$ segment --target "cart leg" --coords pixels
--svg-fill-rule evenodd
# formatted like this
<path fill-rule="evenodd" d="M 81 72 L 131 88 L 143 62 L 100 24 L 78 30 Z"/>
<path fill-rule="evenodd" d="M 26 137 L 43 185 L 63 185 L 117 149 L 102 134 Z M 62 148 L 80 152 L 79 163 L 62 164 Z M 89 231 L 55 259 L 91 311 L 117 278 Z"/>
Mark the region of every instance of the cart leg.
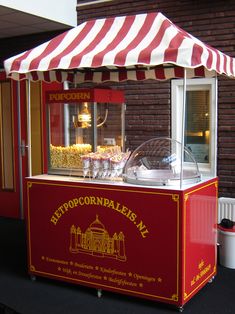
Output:
<path fill-rule="evenodd" d="M 98 298 L 101 298 L 102 296 L 102 289 L 97 289 L 97 294 Z"/>

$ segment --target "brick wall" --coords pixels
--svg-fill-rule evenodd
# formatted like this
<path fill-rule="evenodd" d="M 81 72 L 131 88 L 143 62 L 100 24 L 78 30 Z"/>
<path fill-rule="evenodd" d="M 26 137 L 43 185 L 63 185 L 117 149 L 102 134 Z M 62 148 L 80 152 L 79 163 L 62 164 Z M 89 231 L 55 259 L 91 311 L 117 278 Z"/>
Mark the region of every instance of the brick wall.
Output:
<path fill-rule="evenodd" d="M 0 67 L 3 68 L 3 64 L 4 60 L 10 57 L 37 46 L 51 39 L 56 36 L 65 31 L 66 30 L 62 30 L 60 31 L 56 31 L 46 32 L 21 36 L 6 38 L 4 38 L 0 39 Z"/>

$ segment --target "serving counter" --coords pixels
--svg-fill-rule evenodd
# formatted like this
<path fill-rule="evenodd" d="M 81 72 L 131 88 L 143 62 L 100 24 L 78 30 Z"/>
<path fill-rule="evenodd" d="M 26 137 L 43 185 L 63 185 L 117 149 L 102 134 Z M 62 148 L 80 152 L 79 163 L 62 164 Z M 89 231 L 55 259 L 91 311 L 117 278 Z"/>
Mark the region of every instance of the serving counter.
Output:
<path fill-rule="evenodd" d="M 103 181 L 52 175 L 41 175 L 27 178 L 27 198 L 28 204 L 27 215 L 28 243 L 28 269 L 31 276 L 41 276 L 92 287 L 99 291 L 106 290 L 172 304 L 180 309 L 205 285 L 215 276 L 217 259 L 216 252 L 217 178 L 204 179 L 196 184 L 170 187 L 165 186 L 157 187 L 149 187 L 131 184 L 120 181 Z"/>

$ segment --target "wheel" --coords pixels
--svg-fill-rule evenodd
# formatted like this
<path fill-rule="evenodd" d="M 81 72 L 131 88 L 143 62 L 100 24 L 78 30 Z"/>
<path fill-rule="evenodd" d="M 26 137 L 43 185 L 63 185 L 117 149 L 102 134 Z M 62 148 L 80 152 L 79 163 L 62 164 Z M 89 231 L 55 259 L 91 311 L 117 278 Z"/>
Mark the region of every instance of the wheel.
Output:
<path fill-rule="evenodd" d="M 30 275 L 31 282 L 32 281 L 36 281 L 36 276 L 34 275 Z"/>
<path fill-rule="evenodd" d="M 101 298 L 102 296 L 102 289 L 97 289 L 97 294 L 98 298 Z"/>
<path fill-rule="evenodd" d="M 181 306 L 178 308 L 179 312 L 181 312 L 182 313 L 184 309 L 183 306 Z"/>
<path fill-rule="evenodd" d="M 215 277 L 213 275 L 213 278 L 212 276 L 208 282 L 211 283 L 214 281 Z"/>

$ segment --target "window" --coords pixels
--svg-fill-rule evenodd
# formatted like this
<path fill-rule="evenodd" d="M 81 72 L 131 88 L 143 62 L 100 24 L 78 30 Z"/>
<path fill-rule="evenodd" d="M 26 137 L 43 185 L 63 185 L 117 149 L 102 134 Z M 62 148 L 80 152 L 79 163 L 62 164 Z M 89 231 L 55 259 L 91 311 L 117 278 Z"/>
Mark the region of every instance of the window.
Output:
<path fill-rule="evenodd" d="M 187 79 L 186 88 L 186 97 L 185 120 L 184 143 L 187 148 L 192 151 L 194 157 L 198 164 L 200 172 L 205 175 L 214 176 L 216 175 L 216 161 L 217 153 L 216 155 L 217 131 L 217 98 L 216 79 Z M 183 80 L 172 80 L 172 138 L 181 142 L 182 124 L 183 90 Z M 183 162 L 187 162 L 186 158 Z"/>

